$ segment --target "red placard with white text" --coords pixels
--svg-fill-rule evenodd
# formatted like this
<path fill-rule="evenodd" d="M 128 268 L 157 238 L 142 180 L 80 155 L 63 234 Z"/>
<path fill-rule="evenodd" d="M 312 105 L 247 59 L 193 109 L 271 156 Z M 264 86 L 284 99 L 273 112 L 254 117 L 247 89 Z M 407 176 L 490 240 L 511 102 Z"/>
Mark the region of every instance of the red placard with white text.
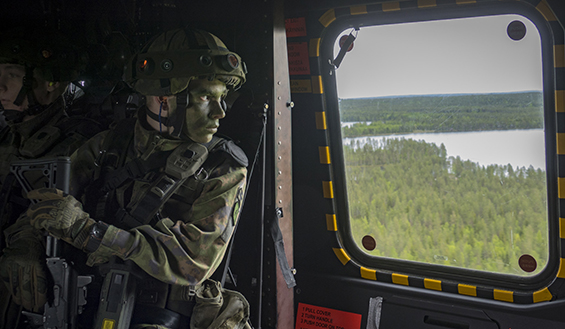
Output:
<path fill-rule="evenodd" d="M 307 304 L 299 303 L 297 313 L 295 329 L 360 329 L 362 316 L 359 314 L 326 308 Z"/>
<path fill-rule="evenodd" d="M 307 35 L 306 30 L 306 26 L 305 17 L 298 17 L 300 18 L 295 18 L 285 19 L 285 23 L 286 33 L 287 38 L 292 37 L 298 37 L 305 36 Z"/>
<path fill-rule="evenodd" d="M 291 42 L 287 44 L 289 67 L 289 75 L 310 75 L 309 57 L 308 42 Z"/>

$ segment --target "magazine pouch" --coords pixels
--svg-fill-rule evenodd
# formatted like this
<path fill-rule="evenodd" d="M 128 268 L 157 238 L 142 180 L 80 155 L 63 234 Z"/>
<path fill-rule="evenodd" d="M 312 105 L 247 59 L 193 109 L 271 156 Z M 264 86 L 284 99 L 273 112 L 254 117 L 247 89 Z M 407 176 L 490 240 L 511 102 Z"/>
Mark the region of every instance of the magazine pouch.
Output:
<path fill-rule="evenodd" d="M 196 290 L 196 303 L 191 318 L 190 329 L 252 329 L 248 323 L 249 313 L 249 304 L 243 295 L 238 292 L 222 288 L 219 282 L 208 279 Z"/>

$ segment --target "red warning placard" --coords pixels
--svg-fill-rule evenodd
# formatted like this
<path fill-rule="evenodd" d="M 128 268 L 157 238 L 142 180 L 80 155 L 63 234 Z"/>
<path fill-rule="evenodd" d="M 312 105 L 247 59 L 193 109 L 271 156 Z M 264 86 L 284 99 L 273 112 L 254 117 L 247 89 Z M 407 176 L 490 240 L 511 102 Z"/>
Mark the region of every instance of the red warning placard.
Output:
<path fill-rule="evenodd" d="M 293 18 L 285 19 L 286 36 L 289 37 L 296 37 L 305 36 L 307 35 L 306 30 L 306 26 L 305 17 L 300 17 L 298 18 Z"/>
<path fill-rule="evenodd" d="M 287 45 L 288 52 L 289 70 L 289 75 L 309 75 L 310 73 L 309 59 L 308 46 L 308 42 L 292 42 Z"/>
<path fill-rule="evenodd" d="M 307 304 L 299 303 L 297 313 L 295 329 L 355 329 L 360 329 L 362 316 L 359 314 L 336 310 Z"/>

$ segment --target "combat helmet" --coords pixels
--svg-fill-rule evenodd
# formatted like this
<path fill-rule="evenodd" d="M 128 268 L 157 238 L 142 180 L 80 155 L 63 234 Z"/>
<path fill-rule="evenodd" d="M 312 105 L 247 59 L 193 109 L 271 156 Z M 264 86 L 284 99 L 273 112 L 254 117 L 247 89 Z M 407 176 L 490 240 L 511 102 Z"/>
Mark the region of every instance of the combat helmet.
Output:
<path fill-rule="evenodd" d="M 184 124 L 186 107 L 189 102 L 188 95 L 188 87 L 191 80 L 196 79 L 217 79 L 225 83 L 228 89 L 236 90 L 244 83 L 247 70 L 245 64 L 239 55 L 228 50 L 225 44 L 216 36 L 206 31 L 185 29 L 176 29 L 159 34 L 150 40 L 144 48 L 133 57 L 126 67 L 124 80 L 137 92 L 144 95 L 163 96 L 177 95 L 177 106 L 169 116 L 167 120 L 160 119 L 165 126 L 174 127 L 173 137 L 179 138 Z"/>
<path fill-rule="evenodd" d="M 0 35 L 0 64 L 17 64 L 25 67 L 25 74 L 22 86 L 14 103 L 19 107 L 27 96 L 29 105 L 26 113 L 30 115 L 39 114 L 46 107 L 37 103 L 32 91 L 33 87 L 34 69 L 45 81 L 62 82 L 69 82 L 75 80 L 86 66 L 87 62 L 87 57 L 86 53 L 71 45 L 69 41 L 57 31 L 50 30 L 24 29 L 19 29 L 6 32 Z M 0 111 L 3 109 L 0 103 Z"/>

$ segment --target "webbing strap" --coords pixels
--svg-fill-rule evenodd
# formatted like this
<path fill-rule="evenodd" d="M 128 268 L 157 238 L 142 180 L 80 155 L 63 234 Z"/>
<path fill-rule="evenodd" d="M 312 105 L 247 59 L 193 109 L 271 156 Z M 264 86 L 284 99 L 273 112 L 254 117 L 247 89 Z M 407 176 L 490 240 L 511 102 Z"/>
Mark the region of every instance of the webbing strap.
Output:
<path fill-rule="evenodd" d="M 135 179 L 143 176 L 154 169 L 162 167 L 165 165 L 167 156 L 170 152 L 165 153 L 153 154 L 145 161 L 144 161 L 139 158 L 136 158 L 127 162 L 124 166 L 107 174 L 104 184 L 101 189 L 102 194 L 117 188 L 128 179 Z"/>
<path fill-rule="evenodd" d="M 11 189 L 16 179 L 15 175 L 13 173 L 9 173 L 2 184 L 2 188 L 0 190 L 0 230 L 4 231 L 7 225 L 12 223 L 8 223 L 9 218 L 10 217 L 4 214 L 5 208 L 8 202 L 8 197 L 9 199 Z M 0 235 L 0 248 L 5 248 L 4 241 L 4 236 L 3 232 Z"/>
<path fill-rule="evenodd" d="M 105 170 L 109 168 L 117 168 L 125 161 L 129 146 L 133 139 L 135 123 L 136 123 L 136 118 L 129 118 L 118 122 L 112 129 L 110 129 L 104 140 L 99 159 L 96 159 L 95 165 L 99 168 L 103 168 Z M 96 172 L 95 180 L 99 179 L 100 172 Z"/>
<path fill-rule="evenodd" d="M 282 212 L 279 208 L 270 224 L 270 232 L 274 242 L 275 251 L 279 264 L 282 273 L 288 288 L 296 287 L 296 282 L 292 271 L 289 266 L 288 262 L 284 248 L 284 244 L 283 237 L 279 224 L 279 219 L 282 218 Z"/>
<path fill-rule="evenodd" d="M 370 298 L 369 303 L 369 310 L 367 320 L 367 329 L 379 329 L 380 325 L 380 321 L 382 312 L 383 301 L 383 297 L 377 296 L 379 297 Z"/>
<path fill-rule="evenodd" d="M 88 200 L 85 206 L 89 207 L 90 214 L 97 218 L 103 218 L 106 214 L 106 208 L 111 198 L 108 191 L 102 191 L 108 177 L 114 171 L 122 165 L 126 159 L 130 146 L 133 141 L 134 129 L 137 118 L 129 118 L 117 122 L 108 132 L 103 142 L 99 155 L 95 160 L 95 169 L 93 177 L 94 183 L 89 186 L 86 191 L 86 196 Z"/>

